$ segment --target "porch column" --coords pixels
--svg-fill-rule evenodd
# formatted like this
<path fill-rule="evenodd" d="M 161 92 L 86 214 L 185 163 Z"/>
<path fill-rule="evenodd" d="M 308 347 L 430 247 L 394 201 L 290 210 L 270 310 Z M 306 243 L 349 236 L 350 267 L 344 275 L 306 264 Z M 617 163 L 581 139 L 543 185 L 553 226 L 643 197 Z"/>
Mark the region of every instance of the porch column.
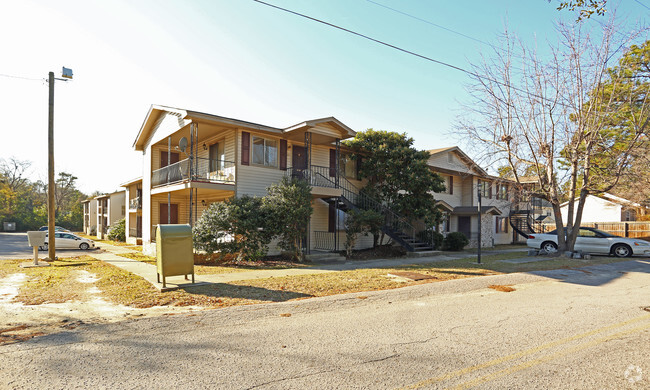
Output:
<path fill-rule="evenodd" d="M 309 132 L 305 132 L 305 136 L 304 143 L 306 156 L 305 156 L 307 168 L 309 171 L 311 168 L 311 163 L 312 149 L 311 151 L 312 143 L 312 134 Z"/>
<path fill-rule="evenodd" d="M 340 162 L 340 139 L 336 137 L 335 144 L 336 148 L 335 175 L 335 187 L 339 189 L 339 182 Z"/>

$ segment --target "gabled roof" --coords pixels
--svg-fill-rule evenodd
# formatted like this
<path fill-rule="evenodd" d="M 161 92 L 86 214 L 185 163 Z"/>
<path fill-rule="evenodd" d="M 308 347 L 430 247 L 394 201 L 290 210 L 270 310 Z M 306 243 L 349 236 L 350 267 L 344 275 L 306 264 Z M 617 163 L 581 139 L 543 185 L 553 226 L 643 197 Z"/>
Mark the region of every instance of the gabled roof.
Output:
<path fill-rule="evenodd" d="M 328 117 L 324 118 L 316 119 L 306 121 L 283 129 L 283 132 L 288 132 L 304 128 L 312 128 L 322 124 L 328 124 L 340 131 L 351 137 L 355 136 L 356 132 L 344 124 L 334 117 Z"/>
<path fill-rule="evenodd" d="M 142 177 L 138 177 L 125 182 L 121 184 L 120 183 L 120 187 L 126 187 L 139 182 L 142 182 L 143 178 Z"/>
<path fill-rule="evenodd" d="M 163 112 L 167 112 L 177 115 L 180 120 L 188 121 L 210 121 L 232 126 L 281 134 L 301 130 L 308 130 L 323 124 L 329 125 L 345 136 L 340 138 L 353 137 L 356 133 L 350 128 L 335 118 L 331 117 L 310 120 L 302 122 L 284 129 L 217 115 L 160 105 L 152 105 L 147 113 L 134 142 L 133 147 L 137 150 L 143 150 L 146 141 L 150 138 L 157 120 Z"/>
<path fill-rule="evenodd" d="M 457 154 L 461 160 L 465 162 L 469 168 L 475 170 L 482 176 L 489 176 L 487 172 L 477 164 L 466 154 L 457 146 L 450 147 L 428 150 L 431 157 L 441 154 L 448 153 L 452 152 Z"/>
<path fill-rule="evenodd" d="M 119 190 L 121 191 L 117 191 L 110 193 L 106 194 L 95 197 L 95 199 L 100 199 L 107 198 L 113 195 L 123 193 L 125 194 L 125 190 Z"/>

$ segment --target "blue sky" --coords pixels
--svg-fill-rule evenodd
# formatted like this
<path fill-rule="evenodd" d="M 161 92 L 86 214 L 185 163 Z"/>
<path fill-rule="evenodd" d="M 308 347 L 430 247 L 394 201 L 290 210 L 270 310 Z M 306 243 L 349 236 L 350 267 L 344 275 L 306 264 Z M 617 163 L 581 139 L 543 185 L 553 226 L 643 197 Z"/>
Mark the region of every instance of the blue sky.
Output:
<path fill-rule="evenodd" d="M 463 85 L 470 80 L 461 72 L 408 55 L 346 33 L 248 0 L 176 1 L 58 1 L 0 0 L 4 18 L 0 26 L 0 74 L 35 79 L 29 80 L 0 76 L 0 135 L 0 156 L 32 161 L 31 178 L 45 180 L 47 169 L 47 85 L 40 80 L 50 71 L 60 72 L 62 65 L 74 69 L 74 81 L 55 83 L 55 155 L 57 171 L 64 170 L 79 177 L 79 186 L 84 192 L 117 190 L 120 183 L 141 175 L 141 155 L 131 147 L 150 104 L 176 106 L 284 128 L 307 119 L 334 116 L 357 131 L 371 128 L 404 132 L 413 137 L 419 150 L 457 145 L 462 141 L 451 132 L 455 118 L 462 113 L 459 103 L 468 99 Z M 557 19 L 575 20 L 575 13 L 555 11 L 557 1 L 536 0 L 452 1 L 372 0 L 429 21 L 419 21 L 365 0 L 298 1 L 294 0 L 267 0 L 273 4 L 313 16 L 424 55 L 465 68 L 493 50 L 490 46 L 430 24 L 436 24 L 494 45 L 505 26 L 530 44 L 557 40 L 553 25 Z M 650 0 L 609 1 L 610 10 L 617 7 L 618 16 L 630 22 L 642 21 L 650 12 Z"/>

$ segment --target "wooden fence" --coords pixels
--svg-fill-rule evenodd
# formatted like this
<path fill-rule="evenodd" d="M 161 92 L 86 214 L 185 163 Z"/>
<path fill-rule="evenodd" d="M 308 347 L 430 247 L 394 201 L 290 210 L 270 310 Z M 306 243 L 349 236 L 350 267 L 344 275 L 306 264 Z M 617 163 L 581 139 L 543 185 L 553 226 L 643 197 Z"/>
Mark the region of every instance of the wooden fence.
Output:
<path fill-rule="evenodd" d="M 621 237 L 638 238 L 650 238 L 650 222 L 646 221 L 631 221 L 627 222 L 585 222 L 581 223 L 581 227 L 592 227 Z M 544 232 L 555 230 L 555 224 L 543 224 L 542 227 Z"/>

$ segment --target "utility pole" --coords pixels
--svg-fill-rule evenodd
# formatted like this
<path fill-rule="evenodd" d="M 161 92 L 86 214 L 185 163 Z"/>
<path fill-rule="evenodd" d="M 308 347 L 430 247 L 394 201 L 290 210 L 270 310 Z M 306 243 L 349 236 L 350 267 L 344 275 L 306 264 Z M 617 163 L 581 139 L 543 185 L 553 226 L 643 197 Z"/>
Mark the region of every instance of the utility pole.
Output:
<path fill-rule="evenodd" d="M 51 262 L 55 260 L 55 191 L 54 168 L 54 132 L 53 128 L 54 122 L 54 85 L 55 81 L 53 72 L 49 72 L 48 81 L 49 86 L 48 121 L 48 238 L 48 258 Z"/>
<path fill-rule="evenodd" d="M 49 91 L 48 114 L 48 259 L 53 262 L 56 258 L 55 243 L 55 179 L 54 156 L 54 88 L 55 78 L 53 72 L 49 72 L 48 77 Z M 72 70 L 67 68 L 63 67 L 62 72 L 62 78 L 55 79 L 65 81 L 72 78 Z"/>

